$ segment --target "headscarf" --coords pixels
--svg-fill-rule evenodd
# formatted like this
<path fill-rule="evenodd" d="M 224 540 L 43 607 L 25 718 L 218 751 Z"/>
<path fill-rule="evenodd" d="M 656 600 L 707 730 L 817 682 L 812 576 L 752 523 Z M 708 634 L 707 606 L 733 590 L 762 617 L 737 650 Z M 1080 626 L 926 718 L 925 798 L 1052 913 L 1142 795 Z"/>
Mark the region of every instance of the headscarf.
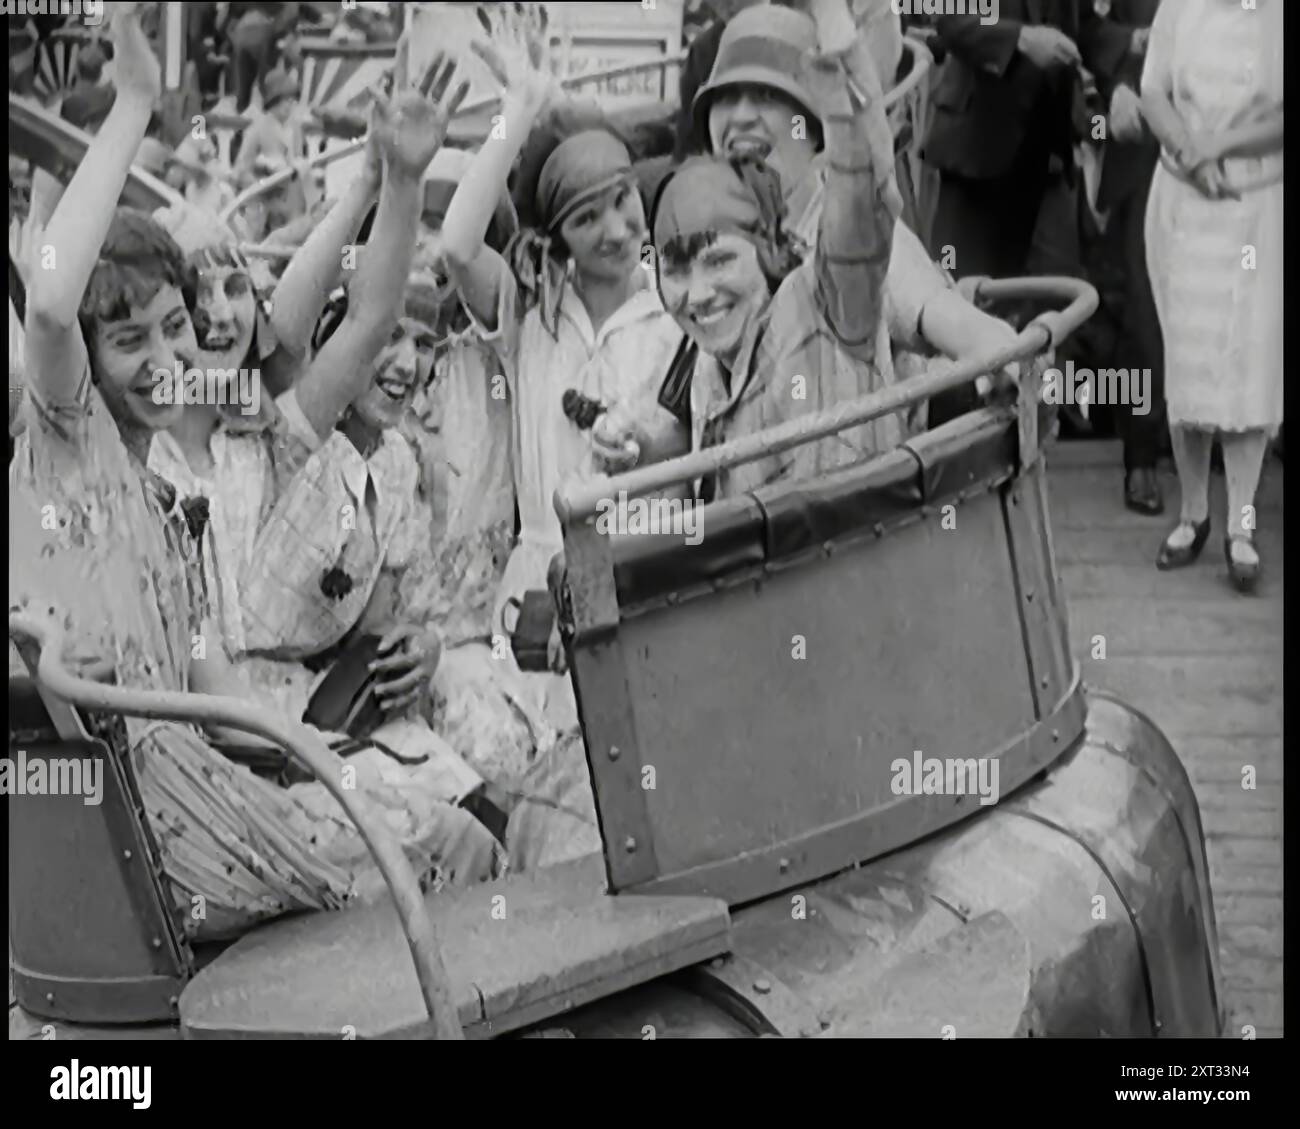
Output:
<path fill-rule="evenodd" d="M 757 249 L 760 266 L 773 287 L 797 264 L 797 255 L 783 227 L 784 201 L 779 175 L 763 161 L 749 155 L 729 160 L 708 156 L 692 157 L 661 185 L 653 216 L 653 238 L 656 248 L 662 248 L 672 241 L 710 232 L 738 235 L 750 241 Z"/>
<path fill-rule="evenodd" d="M 506 254 L 526 301 L 537 303 L 544 326 L 553 336 L 557 333 L 559 309 L 562 298 L 565 267 L 552 252 L 553 239 L 563 222 L 584 204 L 620 184 L 631 183 L 633 176 L 632 162 L 625 145 L 607 130 L 596 128 L 577 133 L 558 143 L 543 164 L 532 203 L 538 226 L 525 229 L 512 240 Z"/>

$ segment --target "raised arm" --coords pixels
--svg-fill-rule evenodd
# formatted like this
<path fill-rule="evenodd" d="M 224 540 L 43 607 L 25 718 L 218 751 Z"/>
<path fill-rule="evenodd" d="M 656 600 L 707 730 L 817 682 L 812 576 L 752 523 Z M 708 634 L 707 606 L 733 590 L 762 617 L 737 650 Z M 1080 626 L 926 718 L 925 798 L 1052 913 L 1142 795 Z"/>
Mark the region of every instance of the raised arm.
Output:
<path fill-rule="evenodd" d="M 84 375 L 86 353 L 77 319 L 79 307 L 102 248 L 130 168 L 146 130 L 155 101 L 161 90 L 160 67 L 139 24 L 134 4 L 122 3 L 114 10 L 112 32 L 115 54 L 116 99 L 104 124 L 92 140 L 83 159 L 47 224 L 36 259 L 29 267 L 25 329 L 29 384 L 40 398 L 50 404 L 71 402 L 76 396 Z"/>
<path fill-rule="evenodd" d="M 485 244 L 486 233 L 514 163 L 540 112 L 549 100 L 555 80 L 538 69 L 523 46 L 512 50 L 476 43 L 472 46 L 504 88 L 501 114 L 456 189 L 443 223 L 443 254 L 448 271 L 469 311 L 489 331 L 496 330 L 502 273 L 500 256 Z"/>
<path fill-rule="evenodd" d="M 246 175 L 256 180 L 256 161 L 266 147 L 266 114 L 251 121 L 244 131 L 239 151 L 235 159 L 232 171 L 237 180 Z"/>
<path fill-rule="evenodd" d="M 290 260 L 273 294 L 270 320 L 277 342 L 294 353 L 305 350 L 326 299 L 341 275 L 345 247 L 354 242 L 366 213 L 374 202 L 382 181 L 383 163 L 377 135 L 372 132 L 367 141 L 365 162 L 361 171 Z"/>
<path fill-rule="evenodd" d="M 349 288 L 349 308 L 342 323 L 313 360 L 294 391 L 300 410 L 318 436 L 328 435 L 348 405 L 370 384 L 372 364 L 397 321 L 415 248 L 421 202 L 420 178 L 446 135 L 449 119 L 466 96 L 468 83 L 457 83 L 456 66 L 448 56 L 439 53 L 430 65 L 417 89 L 405 89 L 404 49 L 399 49 L 397 91 L 391 103 L 376 103 L 372 122 L 384 160 L 383 184 L 374 227 Z"/>
<path fill-rule="evenodd" d="M 814 63 L 811 77 L 823 96 L 828 171 L 824 205 L 818 233 L 815 263 L 818 299 L 823 316 L 845 350 L 864 359 L 874 360 L 878 327 L 883 309 L 883 289 L 891 254 L 895 222 L 903 209 L 894 174 L 893 138 L 883 110 L 883 92 L 870 49 L 856 29 L 845 0 L 811 0 L 810 9 L 816 23 L 821 54 Z"/>

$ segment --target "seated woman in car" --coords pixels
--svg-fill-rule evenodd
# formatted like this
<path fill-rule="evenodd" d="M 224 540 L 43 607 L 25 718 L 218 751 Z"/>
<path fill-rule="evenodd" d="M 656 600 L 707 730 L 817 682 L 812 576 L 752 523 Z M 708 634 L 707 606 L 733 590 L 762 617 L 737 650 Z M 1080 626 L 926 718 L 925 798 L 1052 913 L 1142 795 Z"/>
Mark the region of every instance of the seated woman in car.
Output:
<path fill-rule="evenodd" d="M 177 492 L 145 468 L 152 436 L 174 423 L 183 406 L 157 398 L 158 372 L 192 364 L 197 348 L 187 300 L 188 276 L 176 243 L 146 215 L 114 209 L 160 88 L 159 64 L 131 8 L 113 20 L 119 90 L 113 108 L 50 220 L 45 235 L 60 269 L 33 273 L 26 316 L 28 426 L 11 464 L 11 609 L 57 609 L 67 619 L 72 650 L 111 660 L 118 685 L 147 690 L 240 694 L 204 596 L 202 574 L 194 567 L 204 515 L 179 503 Z M 279 787 L 225 758 L 214 742 L 231 736 L 172 722 L 126 718 L 126 739 L 144 810 L 158 844 L 167 880 L 188 932 L 197 939 L 231 936 L 264 919 L 294 910 L 335 909 L 384 889 L 360 834 L 320 783 Z M 377 753 L 354 757 L 356 791 L 381 814 L 426 884 L 489 878 L 502 868 L 499 847 L 477 819 L 431 796 L 416 775 Z M 384 132 L 386 170 L 377 226 L 390 210 L 407 208 L 445 122 L 446 109 L 401 84 Z"/>
<path fill-rule="evenodd" d="M 651 222 L 658 259 L 658 285 L 665 306 L 699 351 L 689 379 L 689 411 L 693 449 L 715 445 L 876 391 L 890 383 L 878 351 L 886 279 L 900 202 L 894 180 L 892 138 L 882 107 L 883 95 L 871 53 L 859 37 L 844 0 L 815 0 L 810 4 L 821 51 L 808 67 L 805 82 L 823 113 L 828 173 L 814 253 L 804 262 L 784 226 L 785 205 L 778 175 L 755 155 L 691 158 L 662 185 Z M 889 450 L 904 433 L 900 419 L 888 416 L 833 437 L 721 473 L 710 487 L 718 496 L 742 492 L 782 478 L 806 478 Z M 637 430 L 634 422 L 621 434 L 605 431 L 594 437 L 614 452 Z"/>
<path fill-rule="evenodd" d="M 330 684 L 311 676 L 355 648 L 378 647 L 369 662 L 377 682 L 377 727 L 368 735 L 404 755 L 446 759 L 454 750 L 495 786 L 510 788 L 550 736 L 549 727 L 519 702 L 506 664 L 493 660 L 491 639 L 479 634 L 460 634 L 472 624 L 486 631 L 492 584 L 468 585 L 447 570 L 468 561 L 461 553 L 441 554 L 441 539 L 419 487 L 420 468 L 402 429 L 416 394 L 430 379 L 445 293 L 427 276 L 416 275 L 406 284 L 403 314 L 370 368 L 371 380 L 277 501 L 261 529 L 241 591 L 247 659 L 243 662 L 263 684 L 275 684 L 294 670 L 308 672 L 287 706 L 301 715 Z M 319 332 L 318 345 L 324 352 L 342 315 L 341 301 Z M 467 775 L 451 773 L 449 784 Z"/>

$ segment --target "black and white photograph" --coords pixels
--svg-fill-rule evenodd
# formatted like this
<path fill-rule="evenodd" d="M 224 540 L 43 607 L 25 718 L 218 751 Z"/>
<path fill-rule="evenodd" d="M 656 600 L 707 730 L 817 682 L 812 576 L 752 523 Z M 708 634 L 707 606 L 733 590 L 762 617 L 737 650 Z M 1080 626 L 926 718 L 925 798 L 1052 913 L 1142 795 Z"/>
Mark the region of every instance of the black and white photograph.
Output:
<path fill-rule="evenodd" d="M 1078 1076 L 1099 1106 L 1248 1104 L 1264 1078 L 1250 1048 L 1283 1035 L 1283 21 L 1281 0 L 631 0 L 618 2 L 158 3 L 20 0 L 2 5 L 9 34 L 9 752 L 0 767 L 8 819 L 9 1036 L 47 1044 L 34 1100 L 169 1109 L 159 1087 L 187 1061 L 217 1077 L 218 1048 L 165 1048 L 177 1041 L 868 1039 L 887 1041 L 1074 1041 L 1031 1072 L 1046 1095 Z"/>

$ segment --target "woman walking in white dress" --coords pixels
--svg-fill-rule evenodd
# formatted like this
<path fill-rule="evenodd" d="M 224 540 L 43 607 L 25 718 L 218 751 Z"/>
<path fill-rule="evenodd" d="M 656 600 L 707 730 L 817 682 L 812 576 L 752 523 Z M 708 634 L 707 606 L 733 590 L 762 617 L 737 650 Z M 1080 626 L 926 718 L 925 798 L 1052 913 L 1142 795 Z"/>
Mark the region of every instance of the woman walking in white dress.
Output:
<path fill-rule="evenodd" d="M 1232 583 L 1243 593 L 1254 589 L 1260 566 L 1255 534 L 1254 498 L 1268 442 L 1282 421 L 1283 42 L 1281 0 L 1261 0 L 1247 7 L 1238 0 L 1181 0 L 1161 5 L 1153 26 L 1142 81 L 1143 112 L 1163 148 L 1145 219 L 1147 256 L 1166 349 L 1168 410 L 1174 454 L 1182 490 L 1181 521 L 1162 543 L 1157 562 L 1159 569 L 1181 568 L 1197 559 L 1210 533 L 1208 486 L 1212 442 L 1218 433 L 1222 447 L 1228 498 L 1225 554 Z"/>

